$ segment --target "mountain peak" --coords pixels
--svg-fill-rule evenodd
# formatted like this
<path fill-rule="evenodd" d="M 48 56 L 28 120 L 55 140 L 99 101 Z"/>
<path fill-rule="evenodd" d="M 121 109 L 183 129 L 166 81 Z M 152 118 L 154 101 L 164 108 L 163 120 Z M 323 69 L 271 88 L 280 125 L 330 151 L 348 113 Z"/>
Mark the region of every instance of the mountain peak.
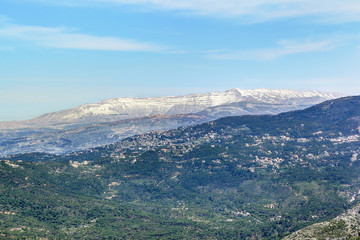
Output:
<path fill-rule="evenodd" d="M 218 92 L 198 94 L 191 94 L 183 96 L 159 97 L 135 98 L 126 97 L 124 98 L 113 98 L 101 101 L 97 103 L 85 104 L 75 108 L 47 114 L 41 116 L 34 119 L 22 122 L 24 124 L 39 125 L 79 123 L 105 122 L 144 117 L 154 115 L 169 114 L 167 115 L 186 114 L 199 112 L 207 108 L 212 107 L 240 102 L 261 102 L 269 104 L 280 104 L 284 103 L 293 105 L 301 108 L 316 104 L 326 100 L 337 98 L 345 95 L 336 93 L 327 93 L 312 91 L 300 91 L 281 89 L 267 89 L 263 88 L 246 90 L 234 88 L 223 92 Z"/>

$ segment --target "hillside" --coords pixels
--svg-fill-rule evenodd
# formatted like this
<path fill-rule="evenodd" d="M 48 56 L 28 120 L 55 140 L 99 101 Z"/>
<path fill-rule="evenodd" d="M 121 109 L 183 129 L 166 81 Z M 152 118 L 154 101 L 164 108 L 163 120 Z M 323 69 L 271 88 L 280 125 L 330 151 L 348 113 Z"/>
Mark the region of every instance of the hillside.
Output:
<path fill-rule="evenodd" d="M 352 240 L 360 239 L 360 205 L 357 205 L 344 213 L 331 220 L 315 224 L 295 232 L 289 236 L 285 237 L 284 240 L 293 240 L 316 239 L 331 239 L 335 240 L 346 239 L 354 239 Z"/>
<path fill-rule="evenodd" d="M 274 115 L 229 117 L 203 124 L 166 131 L 159 131 L 138 135 L 107 146 L 60 156 L 37 153 L 17 155 L 2 159 L 1 189 L 2 195 L 0 206 L 7 212 L 15 212 L 16 214 L 1 215 L 0 230 L 9 238 L 26 234 L 25 229 L 40 237 L 42 229 L 54 234 L 61 234 L 66 238 L 72 238 L 79 232 L 90 238 L 93 233 L 102 234 L 98 224 L 89 224 L 86 229 L 81 227 L 95 219 L 87 215 L 87 209 L 68 203 L 68 199 L 86 197 L 91 202 L 107 203 L 103 207 L 124 205 L 135 211 L 133 218 L 125 217 L 125 219 L 139 219 L 148 214 L 151 218 L 145 225 L 139 224 L 139 234 L 148 233 L 169 238 L 190 236 L 194 239 L 279 239 L 312 224 L 329 220 L 356 205 L 360 199 L 360 163 L 358 155 L 360 148 L 359 120 L 360 112 L 360 97 L 348 97 L 328 101 L 306 109 Z M 120 223 L 132 233 L 132 224 L 119 217 L 114 217 L 114 213 L 127 213 L 123 210 L 105 211 L 98 207 L 112 237 L 125 238 L 127 233 L 118 229 Z M 22 202 L 21 192 L 13 189 L 24 189 L 28 199 L 34 199 L 52 211 L 54 218 L 41 218 L 36 221 L 44 227 L 40 228 L 30 224 L 27 218 L 36 218 L 37 211 L 28 211 L 29 205 Z M 65 230 L 71 216 L 79 214 L 73 208 L 78 209 L 83 214 L 73 231 Z M 31 190 L 28 179 L 38 179 L 32 184 L 48 190 L 44 196 L 40 190 Z M 65 201 L 54 204 L 44 197 L 60 196 Z M 162 226 L 161 231 L 158 227 L 163 219 L 169 219 Z M 58 228 L 51 227 L 51 222 L 58 222 Z M 62 211 L 65 204 L 68 210 Z"/>

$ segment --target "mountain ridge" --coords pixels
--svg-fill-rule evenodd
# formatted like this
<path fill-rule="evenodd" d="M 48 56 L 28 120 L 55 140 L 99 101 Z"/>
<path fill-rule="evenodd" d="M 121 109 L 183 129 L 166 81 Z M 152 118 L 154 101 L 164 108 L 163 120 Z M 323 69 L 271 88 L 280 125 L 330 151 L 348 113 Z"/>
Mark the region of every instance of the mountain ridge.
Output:
<path fill-rule="evenodd" d="M 83 104 L 74 108 L 62 110 L 57 112 L 47 113 L 33 119 L 22 121 L 14 121 L 0 122 L 0 128 L 12 123 L 17 124 L 29 124 L 44 125 L 64 123 L 93 121 L 112 121 L 133 118 L 143 117 L 151 115 L 168 114 L 168 115 L 194 113 L 199 112 L 209 107 L 213 107 L 225 104 L 248 101 L 260 101 L 266 103 L 291 103 L 296 105 L 300 99 L 308 99 L 311 104 L 315 104 L 324 100 L 336 98 L 345 95 L 340 93 L 332 93 L 313 91 L 302 91 L 278 89 L 262 89 L 242 90 L 238 88 L 234 88 L 223 92 L 218 92 L 198 94 L 190 94 L 183 96 L 157 97 L 143 98 L 112 98 L 95 103 Z"/>
<path fill-rule="evenodd" d="M 299 92 L 294 90 L 279 90 L 257 89 L 249 90 L 231 89 L 227 91 L 201 94 L 193 94 L 177 97 L 147 98 L 115 98 L 106 100 L 93 104 L 85 104 L 75 108 L 47 114 L 31 120 L 20 122 L 0 124 L 0 156 L 30 152 L 44 152 L 58 154 L 62 154 L 113 143 L 130 136 L 158 130 L 167 130 L 183 126 L 188 126 L 205 122 L 228 116 L 247 115 L 276 114 L 293 110 L 302 109 L 324 100 L 331 99 L 342 94 L 314 92 L 316 91 Z M 115 110 L 119 114 L 109 114 L 114 112 Z"/>

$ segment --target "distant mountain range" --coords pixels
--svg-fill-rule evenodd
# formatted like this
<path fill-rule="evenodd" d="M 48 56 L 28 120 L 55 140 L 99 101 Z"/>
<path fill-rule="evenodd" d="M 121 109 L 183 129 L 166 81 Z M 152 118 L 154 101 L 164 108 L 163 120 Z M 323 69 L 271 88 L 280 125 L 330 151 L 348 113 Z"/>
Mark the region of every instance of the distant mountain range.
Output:
<path fill-rule="evenodd" d="M 310 91 L 300 92 L 292 90 L 280 90 L 258 89 L 248 90 L 232 89 L 227 91 L 201 94 L 195 94 L 177 97 L 141 98 L 115 98 L 92 104 L 85 104 L 75 108 L 43 115 L 33 119 L 24 121 L 0 122 L 0 156 L 30 152 L 45 152 L 59 154 L 77 151 L 88 148 L 109 144 L 134 135 L 152 131 L 164 130 L 201 123 L 227 116 L 247 115 L 272 114 L 305 108 L 326 100 L 337 98 L 345 95 L 338 93 L 330 93 Z"/>

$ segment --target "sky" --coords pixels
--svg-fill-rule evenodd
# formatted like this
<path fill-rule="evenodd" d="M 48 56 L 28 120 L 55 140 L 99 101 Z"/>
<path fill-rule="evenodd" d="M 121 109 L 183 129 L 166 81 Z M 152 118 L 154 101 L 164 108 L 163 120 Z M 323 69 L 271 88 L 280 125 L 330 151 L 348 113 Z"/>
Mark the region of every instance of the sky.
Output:
<path fill-rule="evenodd" d="M 115 97 L 144 97 L 171 96 L 227 90 L 233 88 L 250 89 L 259 88 L 309 90 L 339 92 L 351 95 L 360 95 L 360 0 L 226 0 L 9 0 L 0 0 L 0 121 L 21 120 L 29 119 L 43 114 Z"/>

